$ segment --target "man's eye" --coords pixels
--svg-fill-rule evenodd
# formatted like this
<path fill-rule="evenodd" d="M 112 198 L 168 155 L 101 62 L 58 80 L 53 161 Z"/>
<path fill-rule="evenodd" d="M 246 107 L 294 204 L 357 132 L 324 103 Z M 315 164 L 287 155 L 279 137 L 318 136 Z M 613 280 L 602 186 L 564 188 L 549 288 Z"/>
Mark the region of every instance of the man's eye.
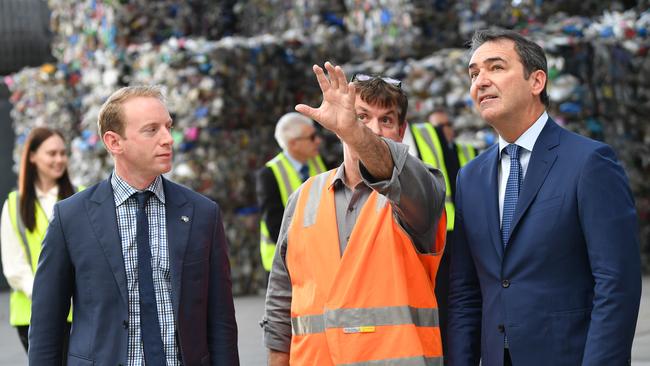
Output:
<path fill-rule="evenodd" d="M 359 115 L 357 115 L 357 120 L 361 121 L 365 119 L 366 117 L 365 115 L 361 114 Z"/>

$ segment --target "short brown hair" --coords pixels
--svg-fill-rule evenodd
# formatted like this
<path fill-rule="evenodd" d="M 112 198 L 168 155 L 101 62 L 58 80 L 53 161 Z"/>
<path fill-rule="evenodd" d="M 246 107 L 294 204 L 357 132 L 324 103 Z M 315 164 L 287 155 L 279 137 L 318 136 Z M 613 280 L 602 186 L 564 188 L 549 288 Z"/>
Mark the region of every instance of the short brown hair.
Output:
<path fill-rule="evenodd" d="M 116 91 L 105 101 L 100 110 L 98 117 L 98 131 L 101 138 L 106 132 L 113 131 L 124 137 L 124 129 L 125 127 L 122 106 L 128 99 L 136 97 L 151 97 L 156 98 L 165 104 L 165 99 L 160 86 L 156 85 L 139 85 L 124 87 Z"/>
<path fill-rule="evenodd" d="M 408 100 L 406 95 L 401 88 L 390 84 L 386 82 L 379 77 L 375 77 L 366 81 L 354 81 L 357 93 L 363 101 L 371 105 L 375 105 L 384 108 L 398 107 L 398 117 L 399 125 L 401 125 L 405 122 L 408 105 Z"/>

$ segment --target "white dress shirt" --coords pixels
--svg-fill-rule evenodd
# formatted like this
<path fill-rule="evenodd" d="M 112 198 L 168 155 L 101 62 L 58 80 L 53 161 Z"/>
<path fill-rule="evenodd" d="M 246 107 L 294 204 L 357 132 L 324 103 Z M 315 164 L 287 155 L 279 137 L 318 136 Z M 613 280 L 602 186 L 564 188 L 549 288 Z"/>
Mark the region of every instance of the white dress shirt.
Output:
<path fill-rule="evenodd" d="M 411 130 L 411 125 L 406 125 L 404 136 L 401 142 L 409 147 L 409 152 L 412 156 L 419 157 L 419 151 L 418 153 L 417 143 L 416 143 Z"/>
<path fill-rule="evenodd" d="M 521 147 L 519 157 L 522 170 L 522 184 L 523 184 L 532 152 L 537 139 L 548 119 L 548 115 L 545 110 L 533 125 L 526 130 L 514 143 Z M 510 157 L 506 154 L 502 154 L 505 147 L 510 144 L 499 135 L 499 152 L 500 162 L 498 175 L 499 207 L 499 213 L 500 223 L 502 223 L 503 210 L 507 180 L 510 172 Z"/>
<path fill-rule="evenodd" d="M 303 164 L 292 156 L 291 155 L 287 150 L 284 150 L 284 153 L 287 158 L 287 159 L 295 170 L 297 172 L 300 178 L 300 170 L 303 166 L 304 165 L 308 165 L 308 163 Z"/>
<path fill-rule="evenodd" d="M 3 272 L 11 288 L 23 292 L 31 299 L 34 275 L 21 241 L 12 224 L 9 212 L 8 202 L 5 200 L 0 220 L 0 238 Z M 59 190 L 57 184 L 46 192 L 43 192 L 36 186 L 36 196 L 39 204 L 49 220 L 51 220 L 54 206 L 58 199 L 58 194 Z"/>

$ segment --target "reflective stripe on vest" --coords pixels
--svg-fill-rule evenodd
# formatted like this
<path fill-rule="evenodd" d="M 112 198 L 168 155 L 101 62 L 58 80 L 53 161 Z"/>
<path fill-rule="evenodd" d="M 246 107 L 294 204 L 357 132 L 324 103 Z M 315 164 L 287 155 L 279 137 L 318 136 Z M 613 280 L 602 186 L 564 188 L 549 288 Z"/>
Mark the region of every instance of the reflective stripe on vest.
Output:
<path fill-rule="evenodd" d="M 297 200 L 295 213 L 289 227 L 286 262 L 292 287 L 291 315 L 292 323 L 291 363 L 296 365 L 311 364 L 322 366 L 335 365 L 442 365 L 442 351 L 434 286 L 440 255 L 420 255 L 409 237 L 398 223 L 387 199 L 376 192 L 371 193 L 360 213 L 342 257 L 339 248 L 333 188 L 331 184 L 335 171 L 311 178 L 305 183 Z M 444 242 L 446 232 L 444 214 L 437 231 Z"/>
<path fill-rule="evenodd" d="M 408 306 L 402 306 L 400 307 L 391 307 L 364 309 L 343 309 L 329 310 L 325 311 L 324 315 L 310 315 L 292 318 L 292 333 L 295 335 L 300 335 L 324 332 L 326 328 L 344 328 L 344 332 L 348 333 L 355 332 L 363 332 L 365 327 L 371 327 L 389 325 L 414 324 L 421 327 L 439 327 L 438 313 L 436 309 L 422 308 L 415 308 Z"/>
<path fill-rule="evenodd" d="M 380 360 L 363 362 L 351 363 L 345 364 L 345 366 L 392 366 L 396 365 L 403 366 L 443 366 L 444 364 L 443 357 L 405 357 L 403 358 L 397 358 Z"/>
<path fill-rule="evenodd" d="M 471 160 L 476 157 L 476 149 L 472 146 L 467 144 L 455 143 L 460 167 L 464 166 Z"/>
<path fill-rule="evenodd" d="M 444 160 L 440 139 L 434 127 L 429 123 L 412 124 L 412 130 L 422 161 L 441 170 L 445 180 L 446 191 L 445 204 L 445 209 L 447 216 L 447 230 L 453 230 L 455 222 L 455 207 L 452 198 L 451 192 L 450 179 L 455 179 L 455 177 L 449 177 Z M 456 144 L 458 153 L 459 165 L 462 167 L 475 157 L 476 153 L 473 147 L 463 144 Z"/>
<path fill-rule="evenodd" d="M 45 236 L 49 222 L 47 216 L 38 202 L 35 202 L 35 225 L 34 230 L 28 230 L 24 225 L 20 211 L 20 198 L 17 191 L 13 191 L 8 196 L 7 200 L 9 211 L 10 220 L 18 239 L 21 243 L 33 273 L 37 272 L 36 271 L 41 250 L 41 245 L 42 241 Z M 10 297 L 10 324 L 14 326 L 30 325 L 31 313 L 31 301 L 23 291 L 12 290 Z M 68 321 L 72 321 L 71 311 L 68 317 Z M 79 187 L 80 191 L 84 187 Z"/>
<path fill-rule="evenodd" d="M 267 167 L 271 168 L 279 188 L 282 203 L 285 208 L 289 196 L 303 183 L 299 174 L 283 152 L 282 152 L 265 164 Z M 270 272 L 275 251 L 275 247 L 276 243 L 271 239 L 267 224 L 264 220 L 260 220 L 260 252 L 263 268 L 268 272 Z M 316 175 L 325 171 L 326 169 L 320 154 L 314 158 L 308 160 L 309 172 L 310 176 Z"/>

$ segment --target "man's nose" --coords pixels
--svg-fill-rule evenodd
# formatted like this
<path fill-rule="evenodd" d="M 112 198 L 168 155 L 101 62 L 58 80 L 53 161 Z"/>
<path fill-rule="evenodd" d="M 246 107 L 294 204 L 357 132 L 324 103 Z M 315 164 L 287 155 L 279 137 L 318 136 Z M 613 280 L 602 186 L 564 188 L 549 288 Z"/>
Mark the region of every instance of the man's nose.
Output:
<path fill-rule="evenodd" d="M 379 122 L 378 119 L 374 118 L 366 125 L 366 126 L 371 129 L 371 131 L 377 135 L 380 135 L 381 130 L 379 126 Z"/>
<path fill-rule="evenodd" d="M 162 140 L 162 144 L 165 145 L 171 145 L 173 142 L 173 138 L 171 133 L 171 129 L 166 128 L 162 128 L 164 129 L 161 129 L 163 134 Z"/>
<path fill-rule="evenodd" d="M 477 88 L 484 88 L 490 85 L 491 84 L 491 80 L 485 74 L 485 73 L 480 72 L 476 77 L 474 84 Z"/>

